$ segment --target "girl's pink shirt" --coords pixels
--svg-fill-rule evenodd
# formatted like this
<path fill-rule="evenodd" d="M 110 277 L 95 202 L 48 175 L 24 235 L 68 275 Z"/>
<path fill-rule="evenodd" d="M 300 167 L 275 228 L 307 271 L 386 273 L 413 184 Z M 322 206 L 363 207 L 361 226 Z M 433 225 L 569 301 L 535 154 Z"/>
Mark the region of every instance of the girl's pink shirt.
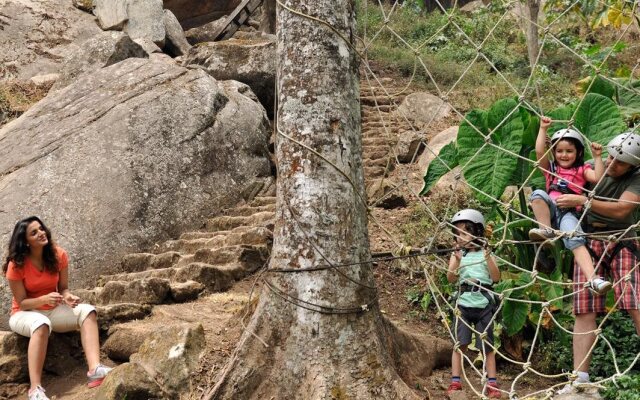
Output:
<path fill-rule="evenodd" d="M 563 168 L 555 164 L 555 175 L 556 175 L 568 182 L 568 186 L 571 191 L 578 194 L 584 192 L 584 188 L 587 182 L 585 176 L 585 171 L 592 168 L 590 164 L 583 164 L 582 166 L 574 168 Z M 547 192 L 554 201 L 564 193 L 554 190 L 549 190 L 550 184 L 558 182 L 559 178 L 546 171 L 544 173 L 546 182 Z"/>

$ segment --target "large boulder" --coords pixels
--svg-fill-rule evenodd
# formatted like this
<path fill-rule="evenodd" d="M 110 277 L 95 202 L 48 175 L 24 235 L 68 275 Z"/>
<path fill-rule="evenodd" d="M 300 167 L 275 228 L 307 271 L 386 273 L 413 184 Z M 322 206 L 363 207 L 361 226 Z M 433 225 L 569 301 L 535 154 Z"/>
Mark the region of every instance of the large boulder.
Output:
<path fill-rule="evenodd" d="M 205 348 L 205 339 L 204 330 L 201 324 L 185 324 L 169 327 L 156 327 L 153 333 L 147 334 L 148 331 L 136 331 L 145 336 L 145 340 L 139 347 L 139 351 L 129 357 L 130 363 L 120 365 L 111 372 L 97 391 L 94 398 L 99 399 L 119 400 L 124 398 L 129 399 L 149 399 L 153 398 L 176 399 L 191 392 L 190 376 L 198 366 L 200 358 Z M 123 351 L 128 352 L 127 346 L 123 344 Z M 135 334 L 132 329 L 128 334 Z M 137 339 L 132 339 L 137 345 Z"/>
<path fill-rule="evenodd" d="M 452 107 L 447 103 L 438 97 L 426 92 L 415 92 L 405 97 L 397 110 L 399 120 L 406 118 L 412 122 L 415 127 L 419 129 L 425 129 L 431 127 L 433 123 L 441 120 L 450 115 L 452 111 Z"/>
<path fill-rule="evenodd" d="M 99 274 L 115 272 L 119 260 L 125 254 L 142 250 L 200 225 L 205 218 L 246 198 L 271 175 L 268 153 L 268 121 L 263 107 L 250 97 L 252 93 L 247 86 L 236 82 L 218 82 L 205 72 L 139 58 L 131 58 L 81 78 L 75 83 L 49 95 L 20 117 L 0 129 L 0 243 L 6 243 L 17 219 L 33 214 L 41 216 L 52 230 L 56 241 L 71 254 L 71 288 L 94 285 Z M 10 293 L 3 279 L 1 314 L 8 315 Z"/>
<path fill-rule="evenodd" d="M 160 47 L 164 46 L 166 32 L 163 20 L 163 0 L 94 0 L 95 7 L 93 11 L 97 18 L 101 28 L 107 30 L 121 30 L 127 33 L 133 39 L 145 38 L 151 40 Z"/>
<path fill-rule="evenodd" d="M 82 74 L 92 72 L 101 68 L 109 66 L 129 58 L 148 58 L 148 54 L 142 46 L 134 41 L 126 34 L 122 32 L 107 31 L 105 32 L 100 32 L 83 43 L 81 47 L 71 54 L 65 61 L 59 77 L 56 82 L 53 88 L 55 90 L 66 86 L 72 83 Z"/>
<path fill-rule="evenodd" d="M 55 73 L 60 69 L 60 65 L 65 58 L 74 51 L 79 48 L 80 44 L 101 30 L 95 23 L 93 16 L 74 7 L 71 1 L 49 0 L 2 0 L 0 4 L 0 69 L 0 78 L 15 78 L 23 80 L 27 80 L 34 76 Z"/>
<path fill-rule="evenodd" d="M 191 47 L 185 36 L 185 34 L 175 15 L 169 10 L 164 10 L 163 21 L 166 32 L 166 39 L 165 48 L 172 56 L 181 56 L 187 53 Z"/>
<path fill-rule="evenodd" d="M 183 65 L 192 68 L 202 68 L 216 79 L 225 80 L 232 79 L 249 85 L 266 109 L 270 116 L 274 105 L 276 55 L 275 36 L 266 34 L 240 40 L 233 39 L 217 42 L 203 43 L 192 48 L 184 58 Z"/>

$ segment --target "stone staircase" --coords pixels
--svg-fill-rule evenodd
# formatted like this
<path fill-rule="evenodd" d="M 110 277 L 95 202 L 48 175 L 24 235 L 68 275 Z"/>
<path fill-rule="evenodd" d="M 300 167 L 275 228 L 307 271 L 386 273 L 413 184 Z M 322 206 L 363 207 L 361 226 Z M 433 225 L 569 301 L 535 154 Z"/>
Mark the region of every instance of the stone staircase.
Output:
<path fill-rule="evenodd" d="M 410 125 L 400 116 L 396 114 L 397 107 L 410 92 L 405 91 L 391 80 L 382 78 L 381 82 L 384 88 L 379 85 L 371 86 L 365 82 L 361 82 L 361 109 L 363 144 L 363 162 L 366 186 L 378 179 L 386 177 L 395 168 L 396 162 L 394 155 L 393 148 L 397 145 L 399 134 L 411 130 Z"/>

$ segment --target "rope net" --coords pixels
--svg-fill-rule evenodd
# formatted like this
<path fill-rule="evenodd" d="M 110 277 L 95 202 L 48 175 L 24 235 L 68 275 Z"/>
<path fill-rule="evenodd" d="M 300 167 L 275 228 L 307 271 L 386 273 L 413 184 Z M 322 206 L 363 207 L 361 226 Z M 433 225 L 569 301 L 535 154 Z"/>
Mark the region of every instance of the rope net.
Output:
<path fill-rule="evenodd" d="M 532 188 L 544 188 L 536 157 L 520 151 L 521 141 L 514 147 L 508 140 L 512 120 L 526 111 L 531 119 L 545 115 L 557 104 L 545 97 L 545 74 L 550 68 L 542 62 L 548 49 L 563 52 L 582 68 L 576 74 L 592 76 L 571 106 L 563 108 L 553 116 L 553 122 L 564 127 L 575 127 L 576 121 L 598 111 L 592 106 L 590 94 L 602 81 L 611 85 L 619 95 L 640 96 L 640 88 L 604 74 L 622 43 L 632 42 L 639 28 L 638 2 L 595 2 L 607 9 L 629 17 L 627 23 L 614 30 L 610 46 L 602 50 L 599 59 L 590 58 L 563 37 L 568 19 L 579 2 L 555 1 L 556 12 L 550 17 L 533 20 L 522 14 L 523 4 L 516 0 L 491 3 L 492 23 L 478 28 L 482 35 L 463 26 L 462 20 L 472 18 L 457 8 L 433 0 L 443 24 L 426 39 L 405 37 L 393 19 L 417 3 L 408 1 L 384 3 L 380 0 L 359 0 L 358 11 L 366 15 L 359 29 L 358 45 L 354 46 L 327 22 L 293 9 L 278 1 L 280 7 L 321 24 L 338 36 L 359 56 L 361 63 L 362 96 L 370 96 L 370 110 L 377 115 L 377 125 L 391 144 L 381 178 L 374 183 L 381 187 L 387 182 L 390 188 L 367 200 L 370 221 L 393 245 L 397 262 L 411 274 L 424 274 L 431 300 L 456 349 L 462 354 L 464 385 L 480 398 L 487 397 L 486 348 L 494 351 L 501 359 L 523 369 L 509 382 L 502 382 L 501 390 L 511 398 L 553 398 L 557 389 L 576 381 L 576 372 L 569 370 L 551 374 L 543 372 L 534 361 L 543 331 L 553 327 L 569 335 L 576 335 L 566 323 L 562 303 L 572 303 L 573 296 L 589 288 L 573 283 L 559 264 L 551 271 L 541 270 L 550 257 L 543 245 L 554 245 L 552 256 L 561 260 L 564 248 L 561 239 L 580 236 L 607 241 L 612 244 L 637 241 L 640 221 L 625 229 L 612 229 L 595 233 L 554 230 L 555 236 L 540 245 L 514 233 L 513 229 L 538 225 L 526 202 Z M 443 170 L 437 178 L 447 173 L 455 175 L 449 190 L 453 193 L 471 193 L 490 220 L 495 222 L 492 237 L 487 240 L 504 278 L 512 283 L 487 289 L 472 281 L 468 284 L 490 292 L 497 300 L 492 322 L 498 323 L 505 308 L 516 309 L 518 303 L 527 305 L 525 313 L 534 315 L 531 342 L 524 359 L 515 359 L 497 344 L 477 347 L 483 356 L 480 364 L 461 351 L 454 320 L 466 324 L 477 337 L 485 339 L 488 332 L 480 332 L 461 319 L 451 318 L 460 315 L 460 309 L 443 288 L 441 277 L 448 272 L 448 254 L 441 256 L 443 244 L 454 242 L 451 218 L 460 208 L 458 197 L 453 195 L 436 204 L 415 185 L 414 169 L 405 167 L 416 163 L 422 149 L 433 157 L 432 164 L 439 162 Z M 516 81 L 494 60 L 495 52 L 486 51 L 507 22 L 515 19 L 524 26 L 537 27 L 540 50 L 523 70 L 527 73 Z M 417 200 L 419 211 L 425 214 L 433 229 L 428 238 L 418 238 L 420 250 L 409 255 L 410 246 L 372 213 L 374 206 L 397 194 L 405 194 Z M 466 112 L 478 99 L 464 99 L 463 83 L 478 66 L 490 70 L 493 77 L 492 85 L 499 83 L 507 109 L 489 126 L 479 126 L 477 118 Z M 477 134 L 478 146 L 459 159 L 457 167 L 442 156 L 442 150 L 432 148 L 424 138 L 423 132 L 437 132 L 442 127 L 437 112 L 449 108 L 459 123 Z M 383 37 L 414 56 L 412 72 L 405 86 L 398 88 L 377 74 L 374 69 L 376 45 Z M 509 172 L 520 180 L 510 184 L 510 191 L 476 184 L 466 176 L 473 173 L 475 162 L 489 154 L 495 159 L 517 161 L 518 168 Z M 429 120 L 418 125 L 399 105 L 396 99 L 413 85 L 426 85 L 442 101 Z M 460 66 L 461 74 L 441 82 L 432 58 L 441 42 L 452 37 L 464 44 L 459 51 L 474 54 L 468 64 Z M 602 330 L 621 302 L 619 297 L 607 310 L 596 329 L 578 334 L 597 336 L 590 353 L 603 341 L 611 351 L 615 373 L 581 386 L 597 388 L 638 368 L 640 353 L 624 368 L 616 358 L 615 349 Z M 409 161 L 399 155 L 396 128 L 399 124 L 422 137 L 421 146 L 416 146 Z M 640 299 L 632 284 L 639 267 L 637 263 L 629 273 L 612 282 L 615 291 L 631 291 L 636 299 Z M 582 135 L 587 152 L 593 140 L 605 146 L 611 137 L 597 133 L 605 126 L 596 126 L 592 130 Z M 522 383 L 529 374 L 552 380 L 555 384 L 542 388 L 524 390 Z M 579 218 L 581 223 L 595 200 L 616 200 L 596 195 L 594 188 L 581 188 L 587 199 Z M 640 78 L 640 58 L 626 68 L 629 81 Z M 348 180 L 348 175 L 314 149 L 306 148 L 339 171 Z M 593 262 L 597 273 L 602 271 L 606 252 Z M 518 296 L 528 290 L 538 292 L 545 287 L 537 298 Z M 639 128 L 627 125 L 615 133 L 638 132 Z M 480 96 L 493 90 L 478 84 Z M 278 129 L 279 136 L 284 140 L 295 140 Z M 479 173 L 490 175 L 502 172 L 487 170 Z M 533 136 L 537 135 L 538 122 L 534 121 Z M 418 22 L 422 15 L 416 11 L 415 18 Z M 266 286 L 279 294 L 280 289 Z M 553 170 L 547 173 L 560 178 Z M 338 271 L 341 267 L 327 263 Z"/>

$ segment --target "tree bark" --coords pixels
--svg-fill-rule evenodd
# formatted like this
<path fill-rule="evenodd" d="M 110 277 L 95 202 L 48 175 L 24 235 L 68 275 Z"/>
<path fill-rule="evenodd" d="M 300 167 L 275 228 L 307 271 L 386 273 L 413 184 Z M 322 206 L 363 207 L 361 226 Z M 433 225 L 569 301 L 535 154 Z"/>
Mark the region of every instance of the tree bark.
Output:
<path fill-rule="evenodd" d="M 525 22 L 525 33 L 529 60 L 532 67 L 535 65 L 539 52 L 538 29 L 537 23 L 540 9 L 540 0 L 527 0 L 526 3 L 527 4 L 526 11 L 528 19 Z"/>
<path fill-rule="evenodd" d="M 276 31 L 276 0 L 264 0 L 262 4 L 262 14 L 260 24 L 260 30 L 265 33 L 274 34 Z"/>
<path fill-rule="evenodd" d="M 417 395 L 402 381 L 395 370 L 385 337 L 385 325 L 379 310 L 371 264 L 295 273 L 273 272 L 278 268 L 301 269 L 323 265 L 359 262 L 370 258 L 363 173 L 357 60 L 354 51 L 336 32 L 319 22 L 293 13 L 279 5 L 277 30 L 278 122 L 280 131 L 291 139 L 279 135 L 276 144 L 278 168 L 276 221 L 270 266 L 264 275 L 265 282 L 256 310 L 231 359 L 206 397 L 218 399 L 372 399 L 418 399 Z M 320 1 L 286 0 L 286 7 L 328 22 L 341 35 L 355 45 L 355 0 Z M 324 160 L 309 149 L 315 150 L 335 166 Z"/>

